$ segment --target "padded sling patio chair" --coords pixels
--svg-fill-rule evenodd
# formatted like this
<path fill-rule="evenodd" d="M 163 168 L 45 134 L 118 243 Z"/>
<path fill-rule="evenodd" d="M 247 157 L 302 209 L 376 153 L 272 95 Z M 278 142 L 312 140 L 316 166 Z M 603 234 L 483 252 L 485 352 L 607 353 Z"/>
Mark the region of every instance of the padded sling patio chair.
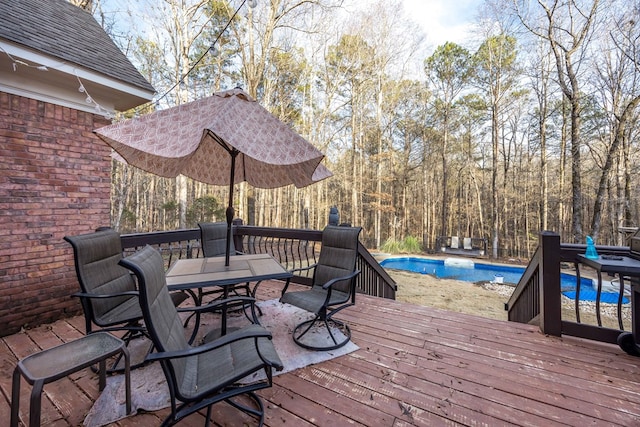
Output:
<path fill-rule="evenodd" d="M 206 223 L 198 223 L 201 233 L 201 244 L 204 257 L 216 257 L 225 256 L 226 252 L 227 222 L 208 222 Z M 227 291 L 236 295 L 252 296 L 248 282 L 227 287 Z M 223 289 L 217 289 L 205 291 L 200 287 L 198 297 L 202 300 L 203 296 L 211 294 L 217 294 L 220 299 L 223 293 Z M 235 250 L 233 239 L 230 243 L 230 253 L 233 255 L 239 255 L 243 253 Z"/>
<path fill-rule="evenodd" d="M 283 366 L 271 340 L 271 333 L 258 324 L 251 324 L 196 347 L 190 346 L 185 337 L 181 320 L 169 297 L 161 255 L 153 248 L 149 246 L 120 261 L 120 264 L 134 272 L 138 280 L 140 291 L 140 301 L 144 319 L 157 352 L 150 354 L 147 359 L 160 362 L 168 384 L 171 398 L 171 413 L 161 425 L 172 425 L 195 412 L 207 407 L 207 426 L 210 422 L 212 405 L 223 400 L 236 408 L 257 418 L 261 426 L 264 419 L 264 406 L 255 391 L 272 386 L 272 369 L 281 370 Z M 263 370 L 265 379 L 245 384 L 238 384 L 239 380 Z M 237 399 L 241 395 L 248 397 L 248 404 Z M 248 297 L 236 297 L 244 301 Z"/>
<path fill-rule="evenodd" d="M 135 278 L 128 270 L 119 265 L 119 261 L 123 258 L 121 241 L 119 233 L 111 229 L 105 228 L 92 233 L 74 236 L 65 236 L 64 240 L 70 243 L 73 249 L 75 269 L 81 290 L 71 296 L 80 298 L 85 320 L 86 335 L 95 332 L 94 325 L 100 330 L 111 332 L 122 331 L 126 332 L 122 338 L 128 345 L 132 339 L 146 336 L 146 330 L 142 322 L 143 318 L 138 299 L 138 291 Z M 171 295 L 172 303 L 177 306 L 188 297 L 184 292 L 176 292 Z M 145 361 L 134 363 L 133 367 L 141 366 Z M 115 368 L 117 360 L 109 371 L 120 370 Z"/>
<path fill-rule="evenodd" d="M 355 304 L 356 286 L 356 278 L 360 271 L 356 269 L 356 263 L 358 251 L 358 238 L 361 228 L 357 227 L 335 226 L 326 226 L 322 234 L 322 244 L 318 263 L 308 267 L 292 270 L 292 272 L 308 270 L 314 268 L 311 290 L 288 292 L 289 279 L 282 292 L 280 302 L 291 304 L 315 314 L 313 318 L 303 322 L 296 326 L 293 333 L 293 340 L 302 347 L 313 350 L 332 350 L 346 345 L 351 340 L 351 332 L 349 326 L 344 322 L 334 319 L 334 315 L 340 311 Z"/>
<path fill-rule="evenodd" d="M 226 252 L 227 222 L 206 222 L 204 223 L 198 223 L 201 233 L 201 244 L 204 257 L 216 257 L 225 256 Z M 257 282 L 252 292 L 249 281 L 246 283 L 240 283 L 226 288 L 227 295 L 248 296 L 255 297 L 255 293 L 260 282 Z M 199 288 L 197 293 L 200 300 L 206 295 L 217 295 L 216 298 L 220 299 L 224 298 L 224 290 L 220 289 L 206 290 Z M 242 255 L 242 252 L 236 250 L 233 240 L 230 241 L 230 254 L 235 255 Z M 262 312 L 259 306 L 255 306 L 261 316 Z"/>

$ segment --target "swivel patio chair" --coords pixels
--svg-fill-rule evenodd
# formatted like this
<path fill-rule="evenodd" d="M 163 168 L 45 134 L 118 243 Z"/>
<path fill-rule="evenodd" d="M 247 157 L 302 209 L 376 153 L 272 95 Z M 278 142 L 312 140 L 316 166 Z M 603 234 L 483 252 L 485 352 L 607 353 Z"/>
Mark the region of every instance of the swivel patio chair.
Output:
<path fill-rule="evenodd" d="M 67 236 L 63 238 L 73 246 L 75 268 L 81 291 L 71 295 L 80 299 L 85 319 L 86 335 L 95 332 L 94 325 L 100 330 L 111 332 L 124 331 L 122 338 L 128 345 L 132 339 L 146 336 L 146 330 L 142 322 L 142 314 L 139 303 L 137 285 L 134 277 L 129 271 L 117 263 L 123 258 L 120 234 L 113 230 L 103 228 L 96 232 L 74 236 Z M 184 292 L 176 292 L 171 295 L 172 302 L 177 306 L 188 297 Z M 118 361 L 108 371 L 121 370 L 116 368 Z M 146 362 L 142 361 L 131 366 L 136 368 Z"/>
<path fill-rule="evenodd" d="M 281 370 L 283 366 L 271 340 L 271 333 L 258 324 L 251 324 L 195 348 L 187 343 L 180 318 L 172 303 L 167 289 L 161 256 L 153 247 L 147 247 L 120 261 L 121 265 L 133 271 L 137 277 L 140 289 L 140 301 L 144 319 L 157 352 L 149 355 L 148 360 L 160 361 L 169 387 L 171 402 L 171 413 L 161 425 L 172 425 L 189 415 L 207 407 L 207 426 L 210 422 L 212 405 L 221 401 L 225 401 L 238 409 L 259 419 L 259 426 L 264 422 L 264 406 L 255 391 L 272 386 L 272 369 Z M 266 379 L 239 385 L 239 381 L 258 371 L 264 371 Z M 250 406 L 237 400 L 242 394 L 248 397 Z M 242 301 L 249 297 L 236 297 Z"/>
<path fill-rule="evenodd" d="M 322 234 L 322 244 L 318 263 L 308 267 L 292 270 L 293 273 L 314 268 L 311 290 L 288 292 L 289 279 L 282 292 L 281 302 L 290 304 L 314 313 L 314 317 L 297 325 L 293 332 L 293 340 L 302 347 L 313 350 L 332 350 L 346 345 L 351 340 L 351 331 L 347 324 L 333 318 L 336 313 L 355 304 L 356 286 L 356 278 L 359 272 L 356 268 L 360 227 L 326 226 Z M 320 340 L 315 338 L 324 334 L 326 339 Z"/>

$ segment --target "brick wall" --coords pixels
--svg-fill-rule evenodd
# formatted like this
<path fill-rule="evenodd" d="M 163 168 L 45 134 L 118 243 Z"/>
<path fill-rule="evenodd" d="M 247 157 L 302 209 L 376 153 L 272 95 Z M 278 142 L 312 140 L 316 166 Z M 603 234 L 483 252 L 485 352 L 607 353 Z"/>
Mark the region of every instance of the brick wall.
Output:
<path fill-rule="evenodd" d="M 78 234 L 93 231 L 96 227 L 110 224 L 110 148 L 92 133 L 94 129 L 110 123 L 101 116 L 5 93 L 0 91 L 0 337 L 14 333 L 22 327 L 30 327 L 54 321 L 62 317 L 79 314 L 81 310 L 79 301 L 69 295 L 79 290 L 75 273 L 71 246 L 62 239 L 66 234 Z"/>

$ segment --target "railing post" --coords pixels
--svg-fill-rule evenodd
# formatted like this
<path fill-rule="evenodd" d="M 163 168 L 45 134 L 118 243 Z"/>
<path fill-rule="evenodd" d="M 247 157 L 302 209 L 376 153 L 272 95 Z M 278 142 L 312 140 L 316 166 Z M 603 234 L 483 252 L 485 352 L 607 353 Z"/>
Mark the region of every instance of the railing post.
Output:
<path fill-rule="evenodd" d="M 243 252 L 246 250 L 243 246 L 243 235 L 237 234 L 236 233 L 235 227 L 244 225 L 243 224 L 243 220 L 240 218 L 235 218 L 232 223 L 234 227 L 233 234 L 232 236 L 234 245 L 237 251 L 239 251 Z"/>
<path fill-rule="evenodd" d="M 561 318 L 560 253 L 560 236 L 556 233 L 544 231 L 540 235 L 541 244 L 540 279 L 540 328 L 543 333 L 555 336 L 561 336 L 562 330 Z"/>

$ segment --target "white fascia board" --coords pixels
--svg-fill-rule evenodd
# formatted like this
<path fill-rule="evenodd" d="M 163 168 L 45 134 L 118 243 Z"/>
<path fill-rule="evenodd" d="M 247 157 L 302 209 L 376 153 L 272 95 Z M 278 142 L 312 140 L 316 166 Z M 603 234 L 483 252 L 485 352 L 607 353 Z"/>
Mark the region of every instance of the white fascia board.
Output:
<path fill-rule="evenodd" d="M 44 66 L 79 78 L 84 81 L 89 81 L 95 84 L 110 88 L 150 101 L 153 99 L 154 93 L 112 78 L 72 63 L 69 63 L 58 58 L 52 57 L 24 47 L 17 44 L 2 40 L 0 43 L 0 55 L 4 54 L 8 54 L 15 58 L 23 60 L 33 66 Z"/>
<path fill-rule="evenodd" d="M 95 107 L 85 102 L 77 102 L 71 99 L 63 97 L 55 96 L 55 94 L 31 90 L 26 87 L 7 85 L 0 82 L 0 91 L 48 103 L 70 108 L 77 110 L 100 115 L 111 118 L 115 115 L 115 107 L 111 104 L 107 104 L 106 102 L 100 103 L 101 111 L 97 111 Z"/>

